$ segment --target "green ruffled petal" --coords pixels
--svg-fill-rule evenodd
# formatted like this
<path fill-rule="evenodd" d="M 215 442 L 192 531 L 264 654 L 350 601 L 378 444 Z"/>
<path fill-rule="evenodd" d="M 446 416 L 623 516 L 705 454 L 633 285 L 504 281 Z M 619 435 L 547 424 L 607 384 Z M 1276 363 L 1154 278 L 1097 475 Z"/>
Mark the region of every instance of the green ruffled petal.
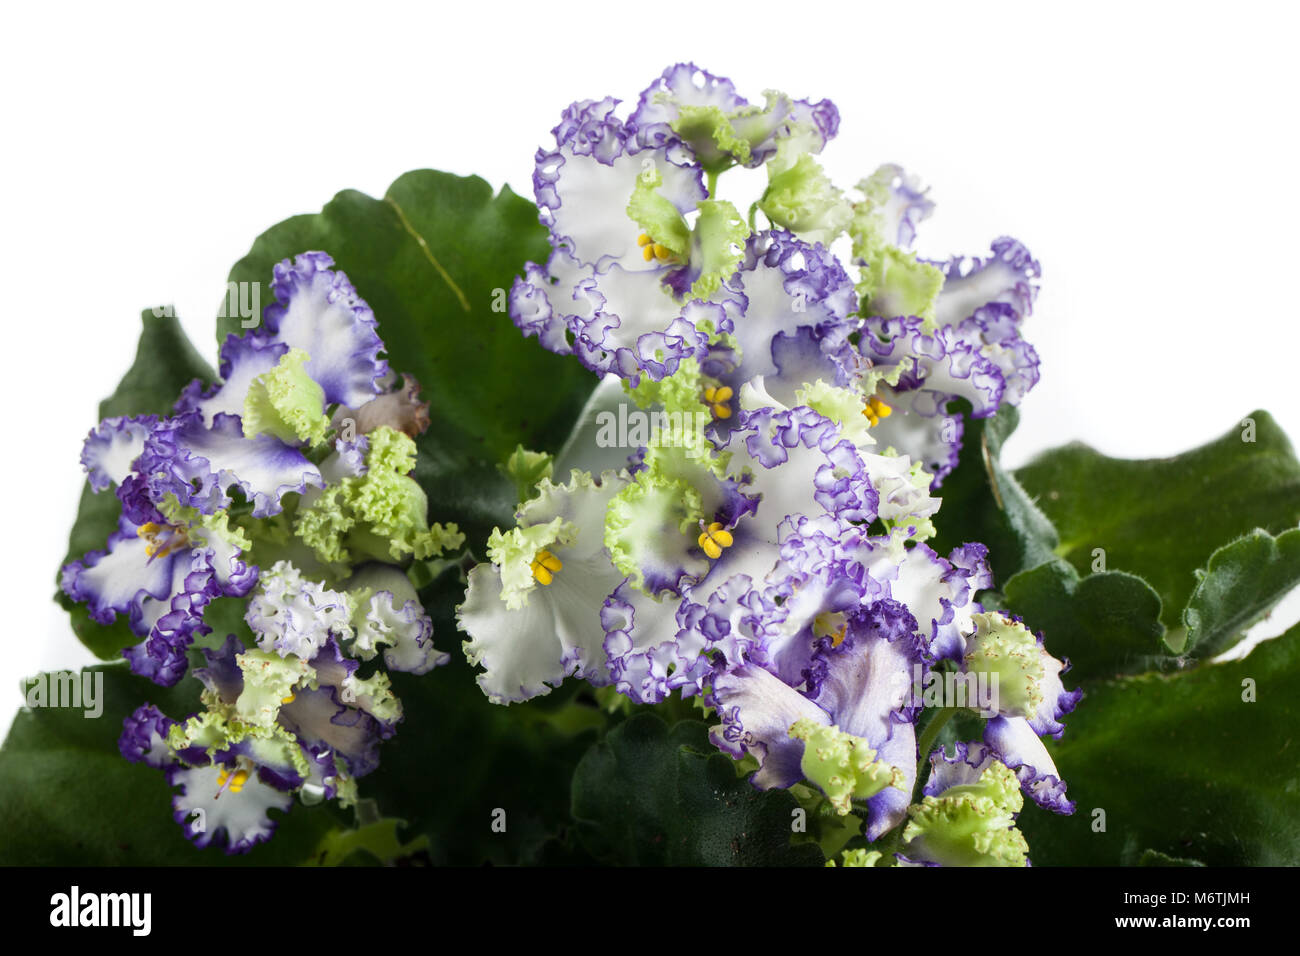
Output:
<path fill-rule="evenodd" d="M 669 412 L 693 414 L 706 409 L 702 399 L 704 380 L 698 361 L 693 357 L 687 357 L 681 361 L 676 372 L 657 381 L 653 381 L 647 376 L 641 376 L 639 383 L 634 389 L 624 382 L 624 388 L 640 408 L 645 409 L 657 404 Z"/>
<path fill-rule="evenodd" d="M 842 861 L 838 865 L 844 867 L 876 867 L 884 855 L 879 851 L 871 851 L 864 848 L 846 850 L 842 851 Z M 824 866 L 835 868 L 837 864 L 834 859 L 828 859 Z"/>
<path fill-rule="evenodd" d="M 175 493 L 168 493 L 158 508 L 166 521 L 173 526 L 187 528 L 190 539 L 199 546 L 215 539 L 244 551 L 250 550 L 254 544 L 245 529 L 237 524 L 232 526 L 230 513 L 226 509 L 206 515 L 194 507 L 181 505 Z"/>
<path fill-rule="evenodd" d="M 682 361 L 677 372 L 658 381 L 652 381 L 644 375 L 635 389 L 625 384 L 625 389 L 641 409 L 648 409 L 656 406 L 663 411 L 663 419 L 654 422 L 654 431 L 647 444 L 652 447 L 675 447 L 685 449 L 692 458 L 705 458 L 710 447 L 705 435 L 705 429 L 712 421 L 712 415 L 702 397 L 707 382 L 696 359 L 687 358 Z"/>
<path fill-rule="evenodd" d="M 315 681 L 315 671 L 308 663 L 295 656 L 282 657 L 277 653 L 249 649 L 235 657 L 244 679 L 243 689 L 235 705 L 235 713 L 238 719 L 254 726 L 269 727 L 275 723 L 281 706 L 293 697 L 293 689 L 300 684 Z"/>
<path fill-rule="evenodd" d="M 505 532 L 495 528 L 487 541 L 488 558 L 500 571 L 502 586 L 502 599 L 512 611 L 524 607 L 528 602 L 528 595 L 537 584 L 532 569 L 532 564 L 538 552 L 551 546 L 568 544 L 576 535 L 578 530 L 558 516 L 547 522 L 529 526 L 522 525 Z"/>
<path fill-rule="evenodd" d="M 789 138 L 780 143 L 775 157 L 768 163 L 769 183 L 757 205 L 772 223 L 788 230 L 811 242 L 819 242 L 827 246 L 847 228 L 854 215 L 853 205 L 831 181 L 817 161 L 809 152 L 801 151 L 802 144 L 800 138 Z"/>
<path fill-rule="evenodd" d="M 283 355 L 276 367 L 253 380 L 246 396 L 242 420 L 245 437 L 251 438 L 262 433 L 270 434 L 287 443 L 305 442 L 313 446 L 323 443 L 331 423 L 325 413 L 325 395 L 323 389 L 302 367 L 311 358 L 303 349 L 293 348 Z"/>
<path fill-rule="evenodd" d="M 862 313 L 868 316 L 916 316 L 924 320 L 923 330 L 930 331 L 934 330 L 935 307 L 943 282 L 943 274 L 937 267 L 918 261 L 915 255 L 892 246 L 884 249 L 873 259 L 864 263 L 856 289 L 863 304 Z"/>
<path fill-rule="evenodd" d="M 638 474 L 637 481 L 621 491 L 613 498 L 606 513 L 604 541 L 615 567 L 629 578 L 633 587 L 646 590 L 644 567 L 678 567 L 692 575 L 702 574 L 707 568 L 707 560 L 687 553 L 705 515 L 701 493 L 687 481 L 659 476 Z"/>
<path fill-rule="evenodd" d="M 904 779 L 901 770 L 876 759 L 876 753 L 863 738 L 856 737 L 835 727 L 817 724 L 805 718 L 795 722 L 789 729 L 789 736 L 805 741 L 801 767 L 805 778 L 820 787 L 838 813 L 847 814 L 851 809 L 853 799 L 864 800 L 870 798 L 890 786 L 902 787 Z"/>
<path fill-rule="evenodd" d="M 391 690 L 391 680 L 385 671 L 376 671 L 371 677 L 363 679 L 351 676 L 342 683 L 340 700 L 344 703 L 353 704 L 381 721 L 392 723 L 402 718 L 401 703 Z"/>
<path fill-rule="evenodd" d="M 704 200 L 698 204 L 699 213 L 692 236 L 691 262 L 699 271 L 691 290 L 691 295 L 698 299 L 708 299 L 717 292 L 723 281 L 734 273 L 744 254 L 744 244 L 750 233 L 749 227 L 730 201 Z"/>
<path fill-rule="evenodd" d="M 1025 866 L 1029 849 L 1023 835 L 1015 826 L 1015 816 L 1024 805 L 1016 774 L 1000 762 L 992 761 L 975 784 L 951 787 L 940 796 L 929 796 L 909 808 L 910 819 L 903 833 L 902 853 L 906 856 L 948 866 Z"/>
<path fill-rule="evenodd" d="M 843 436 L 851 441 L 860 449 L 872 448 L 876 443 L 870 432 L 869 422 L 863 414 L 866 397 L 859 388 L 834 386 L 820 380 L 801 387 L 796 392 L 796 404 L 805 405 L 837 424 Z"/>
<path fill-rule="evenodd" d="M 210 755 L 229 746 L 232 742 L 232 734 L 241 735 L 245 732 L 242 727 L 232 730 L 231 724 L 223 714 L 213 711 L 207 711 L 173 725 L 168 734 L 167 744 L 174 752 L 196 747 L 202 748 Z"/>
<path fill-rule="evenodd" d="M 427 524 L 428 498 L 415 480 L 408 476 L 415 466 L 416 448 L 413 439 L 390 427 L 383 426 L 369 433 L 365 475 L 346 477 L 323 491 L 312 504 L 298 513 L 294 526 L 295 533 L 313 549 L 320 561 L 335 565 L 353 560 L 352 552 L 381 561 L 400 561 L 412 556 L 422 560 L 461 546 L 465 539 L 455 525 Z"/>
<path fill-rule="evenodd" d="M 968 638 L 964 666 L 967 672 L 986 675 L 989 679 L 997 711 L 1005 715 L 1023 717 L 1036 714 L 1044 700 L 1043 683 L 1045 679 L 1044 653 L 1033 633 L 1020 622 L 1013 622 L 997 612 L 974 613 L 972 619 L 976 626 L 975 633 Z"/>
<path fill-rule="evenodd" d="M 728 113 L 716 106 L 677 104 L 678 116 L 671 124 L 674 131 L 690 148 L 706 172 L 713 176 L 738 163 L 749 163 L 755 147 L 774 138 L 778 139 L 795 134 L 798 125 L 788 121 L 794 104 L 788 95 L 777 91 L 767 90 L 764 105 L 750 104 Z"/>
<path fill-rule="evenodd" d="M 706 171 L 715 174 L 735 164 L 748 162 L 751 155 L 751 143 L 733 126 L 733 119 L 739 114 L 728 114 L 716 106 L 682 105 L 678 106 L 679 115 L 671 124 L 674 131 L 691 149 Z"/>
<path fill-rule="evenodd" d="M 173 751 L 179 752 L 195 747 L 202 748 L 210 757 L 237 744 L 246 743 L 251 757 L 258 764 L 277 767 L 292 767 L 294 771 L 304 778 L 310 775 L 309 764 L 295 736 L 283 727 L 275 723 L 265 726 L 259 726 L 228 717 L 220 713 L 208 711 L 172 726 L 166 742 Z"/>
<path fill-rule="evenodd" d="M 917 316 L 925 321 L 923 329 L 933 331 L 935 304 L 943 283 L 943 274 L 937 267 L 918 261 L 915 254 L 904 251 L 893 245 L 888 236 L 884 208 L 889 198 L 889 181 L 894 174 L 892 168 L 884 167 L 857 185 L 865 199 L 852 205 L 852 215 L 847 225 L 852 242 L 852 257 L 860 267 L 860 277 L 856 287 L 863 306 L 862 313 L 868 316 Z"/>
<path fill-rule="evenodd" d="M 689 250 L 692 230 L 674 204 L 656 191 L 663 183 L 663 176 L 657 169 L 647 168 L 638 176 L 635 188 L 627 207 L 627 213 L 655 243 L 663 246 L 679 257 L 685 257 Z"/>

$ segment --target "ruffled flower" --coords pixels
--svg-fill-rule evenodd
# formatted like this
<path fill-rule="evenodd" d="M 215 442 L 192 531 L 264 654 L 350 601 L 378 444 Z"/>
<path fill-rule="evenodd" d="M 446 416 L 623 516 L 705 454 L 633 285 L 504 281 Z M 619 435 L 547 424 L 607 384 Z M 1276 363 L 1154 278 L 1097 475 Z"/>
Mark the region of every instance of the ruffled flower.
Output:
<path fill-rule="evenodd" d="M 735 93 L 731 83 L 685 64 L 671 68 L 645 92 L 627 121 L 615 116 L 615 99 L 579 101 L 568 108 L 553 131 L 556 147 L 538 151 L 534 185 L 542 222 L 549 228 L 554 252 L 545 267 L 530 263 L 510 293 L 511 316 L 522 331 L 555 352 L 574 355 L 599 374 L 614 373 L 635 385 L 645 376 L 654 382 L 675 372 L 684 360 L 704 358 L 713 337 L 724 331 L 742 301 L 731 281 L 745 256 L 750 227 L 732 204 L 709 195 L 704 182 L 732 164 L 759 165 L 796 150 L 820 150 L 838 127 L 838 115 L 829 102 L 812 103 L 770 93 L 766 107 L 753 107 Z M 809 212 L 819 202 L 803 188 L 805 175 L 798 184 L 778 179 L 771 199 L 772 209 L 800 210 L 797 227 L 828 236 L 834 214 Z M 790 155 L 776 174 L 788 180 L 805 172 L 805 164 Z"/>
<path fill-rule="evenodd" d="M 94 551 L 62 568 L 61 588 L 71 599 L 86 604 L 92 620 L 102 624 L 112 623 L 120 613 L 127 615 L 131 630 L 143 640 L 123 652 L 133 671 L 167 687 L 177 682 L 187 669 L 186 651 L 195 638 L 211 631 L 203 620 L 203 609 L 218 597 L 244 597 L 257 582 L 258 569 L 244 562 L 238 537 L 223 522 L 203 521 L 137 525 L 123 516 L 105 551 Z"/>
<path fill-rule="evenodd" d="M 921 803 L 911 806 L 898 857 L 901 865 L 984 866 L 1028 866 L 1028 845 L 1014 822 L 1024 803 L 1013 772 L 982 744 L 957 743 L 953 758 L 940 748 L 930 756 L 931 772 Z"/>
<path fill-rule="evenodd" d="M 492 701 L 504 703 L 516 702 L 547 693 L 571 673 L 598 685 L 609 683 L 600 610 L 608 596 L 623 582 L 625 575 L 614 566 L 604 542 L 604 515 L 611 498 L 627 485 L 627 476 L 607 471 L 598 478 L 575 471 L 564 486 L 545 479 L 539 484 L 539 494 L 519 509 L 517 527 L 506 533 L 495 531 L 489 541 L 490 562 L 471 569 L 465 601 L 457 608 L 458 625 L 469 637 L 463 645 L 469 663 L 485 667 L 477 682 Z"/>
<path fill-rule="evenodd" d="M 845 631 L 824 641 L 818 653 L 820 675 L 814 693 L 794 687 L 763 668 L 749 663 L 714 676 L 710 699 L 723 722 L 710 731 L 715 744 L 738 758 L 747 753 L 759 759 L 759 770 L 751 779 L 757 788 L 788 787 L 807 777 L 826 791 L 840 813 L 849 811 L 853 791 L 831 793 L 861 773 L 865 779 L 859 800 L 868 818 L 867 838 L 873 840 L 903 820 L 916 771 L 915 713 L 908 701 L 910 669 L 919 660 L 902 640 L 893 639 L 873 627 L 870 609 L 845 616 Z M 829 745 L 834 739 L 839 758 L 856 761 L 858 771 L 826 772 L 825 759 L 807 759 L 805 749 L 815 740 Z M 828 736 L 813 730 L 817 727 L 834 728 L 839 734 Z M 854 739 L 849 747 L 839 733 Z"/>

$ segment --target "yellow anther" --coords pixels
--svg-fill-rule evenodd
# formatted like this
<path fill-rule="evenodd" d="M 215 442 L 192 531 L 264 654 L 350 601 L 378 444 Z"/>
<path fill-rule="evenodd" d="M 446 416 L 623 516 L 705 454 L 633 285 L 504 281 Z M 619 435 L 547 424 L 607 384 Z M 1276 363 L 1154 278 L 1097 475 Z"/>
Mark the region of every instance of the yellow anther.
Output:
<path fill-rule="evenodd" d="M 879 424 L 880 420 L 890 416 L 893 408 L 877 397 L 873 395 L 867 402 L 863 410 L 863 414 L 867 417 L 871 426 Z"/>
<path fill-rule="evenodd" d="M 296 698 L 295 694 L 291 692 L 288 696 L 282 698 L 281 703 L 286 704 L 292 703 Z"/>
<path fill-rule="evenodd" d="M 137 528 L 137 535 L 146 541 L 146 553 L 149 558 L 162 557 L 189 544 L 188 534 L 185 529 L 168 525 L 162 525 L 152 522 L 146 522 Z"/>
<path fill-rule="evenodd" d="M 656 259 L 662 262 L 668 261 L 674 258 L 672 250 L 656 241 L 648 234 L 643 233 L 638 236 L 637 243 L 642 249 L 642 254 L 645 261 L 652 261 Z"/>
<path fill-rule="evenodd" d="M 722 386 L 717 388 L 711 387 L 705 389 L 704 394 L 705 403 L 710 405 L 714 416 L 720 419 L 730 418 L 732 413 L 729 403 L 735 393 L 730 386 Z"/>
<path fill-rule="evenodd" d="M 217 781 L 218 787 L 217 797 L 228 788 L 231 793 L 239 793 L 249 778 L 249 772 L 244 769 L 237 769 L 232 773 L 229 769 L 223 768 L 219 770 Z"/>
<path fill-rule="evenodd" d="M 723 550 L 731 546 L 734 542 L 732 534 L 724 529 L 721 523 L 713 522 L 699 535 L 698 544 L 710 559 L 715 559 L 719 558 Z"/>
<path fill-rule="evenodd" d="M 832 647 L 837 647 L 844 641 L 847 631 L 847 621 L 844 614 L 840 612 L 823 612 L 815 617 L 813 623 L 813 632 L 816 637 L 831 637 Z"/>
<path fill-rule="evenodd" d="M 537 552 L 531 564 L 532 573 L 538 582 L 544 586 L 549 586 L 552 582 L 555 574 L 559 572 L 563 566 L 562 561 L 548 550 L 543 549 Z"/>

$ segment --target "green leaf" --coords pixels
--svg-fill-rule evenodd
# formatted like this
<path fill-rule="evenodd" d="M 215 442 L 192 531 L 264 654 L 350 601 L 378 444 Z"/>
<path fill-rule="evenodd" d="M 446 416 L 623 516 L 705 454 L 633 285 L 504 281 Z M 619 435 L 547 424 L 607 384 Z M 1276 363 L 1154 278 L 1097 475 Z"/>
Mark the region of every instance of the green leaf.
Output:
<path fill-rule="evenodd" d="M 304 865 L 319 866 L 340 866 L 356 853 L 388 865 L 400 858 L 412 856 L 427 849 L 427 837 L 421 836 L 409 842 L 403 842 L 397 833 L 406 822 L 392 818 L 383 818 L 355 828 L 337 829 L 327 834 Z"/>
<path fill-rule="evenodd" d="M 99 418 L 124 415 L 169 414 L 181 391 L 191 380 L 198 378 L 205 384 L 212 382 L 216 373 L 189 341 L 179 322 L 169 309 L 145 310 L 141 315 L 143 325 L 134 362 L 113 393 L 99 405 Z"/>
<path fill-rule="evenodd" d="M 1242 660 L 1200 666 L 1170 675 L 1145 674 L 1091 686 L 1068 722 L 1065 737 L 1048 746 L 1079 808 L 1072 817 L 1058 817 L 1028 805 L 1019 822 L 1028 838 L 1034 865 L 1119 865 L 1147 849 L 1170 857 L 1195 859 L 1210 865 L 1300 865 L 1300 755 L 1294 730 L 1300 726 L 1300 626 L 1280 637 L 1262 643 Z M 1105 832 L 1095 832 L 1098 808 L 1104 811 Z"/>
<path fill-rule="evenodd" d="M 998 462 L 1002 446 L 1018 425 L 1018 410 L 1006 404 L 988 420 L 967 417 L 959 465 L 949 474 L 937 492 L 944 501 L 935 519 L 937 538 L 929 543 L 942 554 L 966 542 L 981 542 L 989 548 L 989 559 L 997 582 L 1004 582 L 1018 572 L 1051 560 L 1058 540 L 1056 530 L 1018 479 Z"/>
<path fill-rule="evenodd" d="M 1113 460 L 1084 445 L 1074 444 L 1043 454 L 1015 474 L 1060 532 L 1061 542 L 1054 550 L 1085 574 L 1103 550 L 1106 567 L 1140 575 L 1156 589 L 1163 602 L 1163 621 L 1170 630 L 1182 626 L 1181 613 L 1197 583 L 1194 571 L 1205 567 L 1215 549 L 1259 527 L 1275 535 L 1300 524 L 1300 468 L 1288 439 L 1267 412 L 1257 411 L 1216 441 L 1172 458 L 1147 460 Z"/>
<path fill-rule="evenodd" d="M 1168 666 L 1170 659 L 1161 640 L 1166 630 L 1160 621 L 1161 605 L 1159 595 L 1142 579 L 1124 572 L 1108 571 L 1080 578 L 1074 568 L 1059 558 L 1016 575 L 1004 587 L 1005 607 L 1022 617 L 1031 630 L 1044 632 L 1046 647 L 1053 656 L 1071 660 L 1070 683 Z"/>
<path fill-rule="evenodd" d="M 1148 849 L 1141 854 L 1136 865 L 1146 867 L 1204 867 L 1203 863 L 1197 860 L 1172 857 L 1154 850 Z"/>
<path fill-rule="evenodd" d="M 293 217 L 264 232 L 232 270 L 229 281 L 261 283 L 263 304 L 269 304 L 273 265 L 309 249 L 327 251 L 374 310 L 392 368 L 417 377 L 433 423 L 428 436 L 456 462 L 468 457 L 497 464 L 517 446 L 556 450 L 596 380 L 574 360 L 551 353 L 522 336 L 509 317 L 506 296 L 527 261 L 545 263 L 551 251 L 534 205 L 504 187 L 495 197 L 485 180 L 423 169 L 402 175 L 379 200 L 355 191 L 340 192 L 320 213 Z M 238 316 L 219 320 L 219 338 L 241 330 Z M 431 501 L 437 501 L 437 475 L 426 469 Z"/>
<path fill-rule="evenodd" d="M 573 778 L 573 813 L 582 843 L 596 858 L 625 865 L 818 865 L 825 861 L 820 850 L 812 843 L 791 844 L 793 812 L 799 805 L 789 790 L 757 791 L 748 781 L 737 777 L 734 763 L 709 745 L 705 724 L 686 720 L 671 727 L 653 714 L 638 714 L 614 729 L 581 759 Z"/>
<path fill-rule="evenodd" d="M 4 840 L 0 842 L 0 865 L 115 866 L 293 864 L 307 857 L 328 832 L 341 824 L 331 808 L 295 806 L 285 815 L 271 810 L 270 817 L 282 820 L 273 840 L 244 855 L 230 857 L 217 848 L 200 850 L 188 841 L 172 816 L 170 788 L 162 771 L 125 761 L 116 747 L 124 718 L 142 703 L 151 702 L 175 720 L 199 710 L 199 681 L 188 680 L 174 688 L 161 688 L 129 672 L 124 662 L 90 668 L 85 673 L 103 675 L 103 709 L 99 717 L 87 717 L 85 709 L 45 707 L 20 710 L 0 751 L 0 820 L 4 821 Z"/>
<path fill-rule="evenodd" d="M 1275 537 L 1258 530 L 1215 551 L 1205 570 L 1197 572 L 1197 585 L 1183 613 L 1187 636 L 1184 653 L 1195 652 L 1201 656 L 1213 656 L 1231 647 L 1247 628 L 1300 583 L 1300 529 L 1293 529 Z"/>
<path fill-rule="evenodd" d="M 195 377 L 208 384 L 214 378 L 214 372 L 193 347 L 170 309 L 144 310 L 135 360 L 111 396 L 101 402 L 98 411 L 99 420 L 114 416 L 168 414 L 184 387 Z M 83 488 L 77 515 L 70 534 L 68 551 L 61 565 L 81 557 L 89 551 L 103 549 L 109 536 L 117 530 L 121 504 L 111 489 L 95 494 L 87 483 Z M 108 660 L 118 658 L 122 648 L 138 643 L 139 638 L 132 633 L 124 616 L 120 616 L 110 625 L 101 625 L 91 620 L 85 608 L 58 592 L 54 599 L 69 612 L 72 629 L 83 644 L 100 659 Z"/>

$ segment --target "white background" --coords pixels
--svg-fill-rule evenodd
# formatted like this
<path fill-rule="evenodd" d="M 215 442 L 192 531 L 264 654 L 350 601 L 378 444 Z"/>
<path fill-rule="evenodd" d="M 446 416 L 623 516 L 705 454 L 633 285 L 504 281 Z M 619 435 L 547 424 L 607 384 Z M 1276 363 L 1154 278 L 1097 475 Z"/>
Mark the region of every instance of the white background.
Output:
<path fill-rule="evenodd" d="M 213 322 L 228 270 L 264 228 L 293 214 L 316 211 L 340 188 L 379 194 L 403 171 L 424 166 L 480 176 L 531 197 L 532 157 L 567 102 L 610 94 L 631 100 L 667 64 L 686 59 L 731 78 L 753 100 L 769 87 L 838 103 L 843 126 L 823 158 L 832 177 L 846 187 L 884 161 L 898 161 L 930 182 L 939 209 L 920 234 L 923 255 L 980 254 L 1001 233 L 1023 239 L 1044 265 L 1043 290 L 1027 333 L 1042 355 L 1043 380 L 1022 406 L 1022 427 L 1006 451 L 1013 464 L 1073 438 L 1125 457 L 1170 454 L 1215 437 L 1257 406 L 1270 409 L 1292 435 L 1300 435 L 1292 269 L 1300 256 L 1296 133 L 1297 13 L 1281 5 L 1108 4 L 785 3 L 395 4 L 41 4 L 7 5 L 0 28 L 5 364 L 3 414 L 3 645 L 0 649 L 0 730 L 7 726 L 21 675 L 89 662 L 50 597 L 81 485 L 78 453 L 97 406 L 132 360 L 141 308 L 173 301 L 195 343 L 214 360 Z"/>

